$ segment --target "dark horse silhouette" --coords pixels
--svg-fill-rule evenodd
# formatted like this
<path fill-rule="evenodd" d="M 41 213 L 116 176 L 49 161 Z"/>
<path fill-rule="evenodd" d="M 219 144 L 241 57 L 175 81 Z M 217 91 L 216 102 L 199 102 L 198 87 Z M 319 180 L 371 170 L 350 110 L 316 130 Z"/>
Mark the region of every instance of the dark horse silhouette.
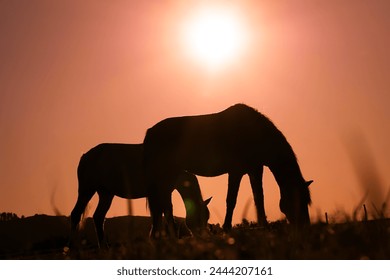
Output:
<path fill-rule="evenodd" d="M 97 192 L 99 196 L 99 202 L 93 216 L 97 235 L 100 246 L 106 246 L 103 227 L 105 216 L 109 209 L 114 196 L 117 196 L 128 199 L 133 199 L 147 197 L 148 193 L 146 187 L 143 174 L 143 144 L 123 144 L 105 143 L 94 147 L 81 157 L 77 171 L 79 187 L 78 188 L 78 198 L 74 208 L 71 213 L 71 239 L 73 239 L 77 231 L 81 216 L 93 195 Z M 204 201 L 203 200 L 197 179 L 195 175 L 185 172 L 180 172 L 172 182 L 172 186 L 171 190 L 177 189 L 183 200 L 186 207 L 186 224 L 192 231 L 196 231 L 206 228 L 209 217 L 209 212 L 207 205 L 211 199 Z M 166 212 L 169 217 L 168 219 L 173 219 L 173 214 Z"/>
<path fill-rule="evenodd" d="M 161 217 L 163 212 L 170 207 L 169 200 L 172 183 L 177 174 L 184 170 L 202 176 L 217 176 L 228 172 L 227 210 L 223 227 L 227 230 L 231 228 L 232 217 L 242 176 L 248 173 L 256 206 L 259 225 L 267 224 L 264 208 L 264 201 L 262 185 L 263 166 L 269 167 L 279 186 L 281 195 L 280 208 L 291 224 L 301 226 L 310 223 L 308 206 L 311 202 L 308 186 L 312 181 L 306 182 L 302 176 L 295 154 L 284 136 L 268 118 L 254 109 L 243 104 L 237 104 L 215 114 L 169 118 L 158 123 L 147 131 L 144 141 L 145 174 L 149 185 L 149 205 L 153 220 L 152 234 L 157 233 L 161 225 Z"/>

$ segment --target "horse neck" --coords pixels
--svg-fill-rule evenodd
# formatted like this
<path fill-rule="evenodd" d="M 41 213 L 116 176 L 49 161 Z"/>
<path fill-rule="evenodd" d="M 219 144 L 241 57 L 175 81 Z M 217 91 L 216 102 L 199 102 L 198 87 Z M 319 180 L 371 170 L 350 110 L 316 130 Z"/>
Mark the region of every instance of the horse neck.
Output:
<path fill-rule="evenodd" d="M 190 215 L 195 215 L 193 214 L 198 213 L 201 211 L 201 207 L 203 204 L 203 198 L 199 187 L 193 185 L 189 187 L 187 186 L 177 186 L 176 189 L 179 193 L 182 198 L 183 201 L 185 206 L 187 216 Z"/>
<path fill-rule="evenodd" d="M 299 165 L 295 156 L 292 151 L 287 153 L 283 156 L 278 156 L 278 160 L 272 163 L 268 166 L 275 178 L 278 184 L 281 189 L 288 187 L 292 185 L 297 186 L 304 183 L 305 181 L 302 175 Z"/>
<path fill-rule="evenodd" d="M 179 193 L 183 200 L 183 201 L 187 200 L 191 200 L 195 202 L 199 201 L 203 201 L 200 189 L 195 186 L 191 185 L 192 186 L 177 186 L 176 189 Z"/>

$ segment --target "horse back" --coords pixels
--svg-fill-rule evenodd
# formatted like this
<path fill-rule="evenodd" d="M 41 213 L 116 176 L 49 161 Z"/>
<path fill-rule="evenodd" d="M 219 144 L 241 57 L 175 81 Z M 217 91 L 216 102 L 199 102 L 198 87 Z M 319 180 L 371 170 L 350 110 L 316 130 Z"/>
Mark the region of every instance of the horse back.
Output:
<path fill-rule="evenodd" d="M 156 162 L 160 166 L 165 162 L 197 174 L 205 176 L 214 176 L 229 172 L 228 170 L 247 169 L 255 164 L 266 164 L 269 148 L 281 134 L 269 119 L 248 106 L 240 104 L 231 107 L 224 111 L 218 113 L 206 115 L 178 117 L 165 119 L 148 130 L 144 142 L 146 162 Z"/>
<path fill-rule="evenodd" d="M 79 188 L 94 188 L 99 192 L 107 193 L 126 198 L 137 198 L 146 196 L 146 190 L 143 178 L 143 168 L 142 164 L 143 158 L 143 144 L 129 144 L 107 143 L 102 143 L 91 149 L 81 157 L 78 168 Z"/>

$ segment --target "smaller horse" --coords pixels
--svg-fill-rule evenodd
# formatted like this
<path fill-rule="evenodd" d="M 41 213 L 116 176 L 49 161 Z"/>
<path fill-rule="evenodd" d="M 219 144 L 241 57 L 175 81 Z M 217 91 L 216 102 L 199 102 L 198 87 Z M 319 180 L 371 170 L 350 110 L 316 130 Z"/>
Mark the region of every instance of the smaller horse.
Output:
<path fill-rule="evenodd" d="M 99 197 L 98 205 L 93 215 L 94 222 L 99 244 L 99 246 L 107 247 L 105 240 L 103 227 L 106 214 L 110 207 L 114 196 L 118 196 L 126 199 L 134 199 L 148 197 L 148 191 L 144 182 L 143 169 L 143 144 L 128 144 L 107 143 L 97 145 L 81 157 L 77 170 L 78 180 L 78 196 L 77 201 L 71 213 L 71 243 L 77 231 L 79 223 L 86 206 L 94 194 L 97 192 Z M 198 181 L 195 175 L 185 172 L 181 172 L 177 177 L 174 187 L 180 194 L 186 207 L 186 223 L 192 232 L 201 230 L 206 228 L 209 217 L 209 211 L 207 206 L 211 199 L 203 200 Z M 173 220 L 172 206 L 166 213 Z"/>

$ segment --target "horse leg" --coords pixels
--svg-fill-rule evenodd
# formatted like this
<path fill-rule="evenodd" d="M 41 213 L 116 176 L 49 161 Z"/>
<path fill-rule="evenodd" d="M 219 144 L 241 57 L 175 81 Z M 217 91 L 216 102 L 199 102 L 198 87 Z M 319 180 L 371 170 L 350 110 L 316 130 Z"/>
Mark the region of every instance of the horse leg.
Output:
<path fill-rule="evenodd" d="M 98 193 L 99 195 L 99 200 L 98 205 L 94 213 L 93 217 L 97 236 L 98 240 L 98 244 L 100 248 L 107 249 L 108 245 L 105 239 L 104 234 L 104 220 L 107 213 L 111 205 L 114 196 L 112 194 Z"/>
<path fill-rule="evenodd" d="M 77 201 L 71 213 L 71 231 L 69 243 L 69 247 L 71 247 L 74 245 L 78 230 L 81 217 L 88 203 L 93 196 L 95 192 L 96 191 L 79 191 L 84 187 L 79 187 L 79 190 Z"/>
<path fill-rule="evenodd" d="M 235 174 L 229 173 L 228 182 L 228 191 L 226 200 L 226 204 L 227 206 L 225 220 L 223 225 L 223 229 L 226 231 L 231 229 L 232 227 L 232 218 L 234 209 L 236 204 L 238 193 L 240 182 L 242 178 L 243 174 Z"/>
<path fill-rule="evenodd" d="M 167 195 L 164 200 L 165 201 L 164 208 L 164 216 L 167 223 L 168 229 L 168 235 L 171 237 L 176 237 L 176 227 L 175 222 L 173 216 L 173 208 L 172 204 L 171 193 L 169 193 L 169 198 Z"/>
<path fill-rule="evenodd" d="M 262 166 L 257 172 L 251 172 L 248 174 L 250 179 L 251 186 L 254 198 L 257 214 L 258 224 L 261 226 L 265 226 L 268 224 L 267 223 L 264 206 L 264 198 L 262 182 L 263 168 Z"/>
<path fill-rule="evenodd" d="M 161 238 L 162 221 L 163 209 L 160 199 L 159 194 L 154 193 L 150 193 L 148 197 L 148 203 L 152 220 L 152 227 L 150 233 L 150 237 L 153 239 L 157 239 Z"/>

